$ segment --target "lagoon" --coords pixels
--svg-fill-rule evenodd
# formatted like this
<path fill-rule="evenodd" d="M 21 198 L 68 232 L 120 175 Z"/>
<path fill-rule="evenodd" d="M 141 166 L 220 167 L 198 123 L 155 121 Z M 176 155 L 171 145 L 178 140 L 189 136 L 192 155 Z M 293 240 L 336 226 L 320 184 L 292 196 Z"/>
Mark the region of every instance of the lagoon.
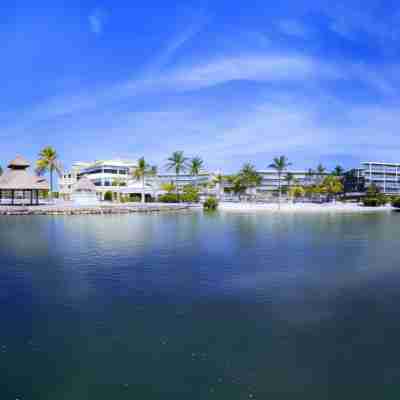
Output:
<path fill-rule="evenodd" d="M 203 213 L 195 211 L 178 214 L 79 216 L 5 216 L 0 218 L 0 398 L 13 400 L 162 399 L 283 399 L 394 398 L 400 394 L 400 318 L 400 265 L 399 261 L 400 213 L 334 214 Z"/>

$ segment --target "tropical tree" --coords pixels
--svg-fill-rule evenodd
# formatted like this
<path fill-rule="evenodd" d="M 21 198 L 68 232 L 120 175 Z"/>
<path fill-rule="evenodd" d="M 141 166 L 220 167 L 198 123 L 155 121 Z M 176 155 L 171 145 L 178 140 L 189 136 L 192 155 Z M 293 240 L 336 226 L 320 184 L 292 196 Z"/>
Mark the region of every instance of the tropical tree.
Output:
<path fill-rule="evenodd" d="M 175 184 L 171 182 L 172 183 L 165 183 L 161 184 L 161 189 L 164 191 L 168 193 L 171 193 L 175 191 L 176 190 L 176 186 Z"/>
<path fill-rule="evenodd" d="M 330 197 L 336 198 L 338 194 L 343 192 L 343 185 L 339 177 L 330 175 L 325 177 L 320 188 Z"/>
<path fill-rule="evenodd" d="M 305 175 L 307 183 L 307 185 L 312 185 L 313 183 L 313 179 L 315 175 L 315 171 L 311 168 L 309 168 L 306 173 Z"/>
<path fill-rule="evenodd" d="M 218 199 L 221 199 L 224 192 L 224 182 L 226 181 L 226 177 L 220 173 L 216 175 L 213 180 L 213 183 L 215 183 L 217 188 L 217 193 Z"/>
<path fill-rule="evenodd" d="M 228 181 L 231 185 L 232 186 L 232 190 L 235 194 L 239 196 L 239 200 L 242 194 L 246 191 L 247 187 L 246 187 L 242 178 L 239 174 L 237 175 L 235 175 L 229 176 Z"/>
<path fill-rule="evenodd" d="M 62 168 L 60 163 L 58 159 L 58 155 L 55 149 L 51 146 L 47 146 L 41 150 L 39 154 L 39 158 L 36 163 L 36 172 L 38 175 L 42 175 L 49 171 L 50 177 L 50 198 L 54 197 L 53 196 L 53 192 L 54 187 L 53 176 L 55 171 L 58 176 L 62 176 Z"/>
<path fill-rule="evenodd" d="M 294 186 L 290 188 L 289 193 L 290 197 L 295 198 L 305 197 L 306 191 L 302 186 Z"/>
<path fill-rule="evenodd" d="M 201 157 L 197 157 L 199 156 L 192 158 L 189 163 L 189 167 L 190 175 L 193 175 L 191 176 L 196 177 L 195 186 L 197 186 L 197 178 L 204 166 L 204 162 Z"/>
<path fill-rule="evenodd" d="M 240 194 L 244 193 L 248 189 L 257 187 L 261 183 L 262 179 L 261 175 L 257 173 L 255 168 L 251 163 L 246 163 L 239 172 L 233 179 L 233 189 L 236 194 Z"/>
<path fill-rule="evenodd" d="M 3 170 L 1 166 L 0 167 L 0 177 L 3 173 Z"/>
<path fill-rule="evenodd" d="M 157 178 L 158 172 L 158 168 L 156 165 L 152 165 L 150 168 L 149 173 L 149 177 L 153 178 L 152 183 L 153 198 L 156 198 L 156 188 L 158 179 Z"/>
<path fill-rule="evenodd" d="M 151 166 L 146 162 L 144 157 L 141 157 L 138 161 L 137 165 L 133 170 L 133 176 L 137 181 L 141 181 L 142 185 L 141 200 L 142 203 L 145 203 L 145 180 L 147 176 L 151 176 L 158 172 L 156 172 L 156 168 L 155 166 Z"/>
<path fill-rule="evenodd" d="M 291 187 L 295 180 L 295 177 L 293 173 L 289 172 L 285 174 L 285 180 L 287 185 L 287 189 L 289 193 Z"/>
<path fill-rule="evenodd" d="M 321 164 L 318 164 L 317 168 L 316 172 L 317 170 L 317 173 L 321 175 L 325 173 L 326 172 L 326 168 L 320 163 Z"/>
<path fill-rule="evenodd" d="M 188 161 L 189 159 L 185 156 L 183 151 L 176 151 L 168 158 L 168 162 L 166 166 L 167 170 L 171 171 L 172 169 L 175 173 L 176 177 L 176 192 L 178 200 L 179 202 L 179 194 L 178 177 L 180 173 L 186 171 L 188 166 Z"/>
<path fill-rule="evenodd" d="M 111 185 L 114 187 L 119 187 L 126 186 L 126 182 L 120 177 L 117 177 L 112 180 Z M 117 197 L 117 201 L 120 202 L 121 200 L 121 194 L 118 188 L 116 193 Z"/>
<path fill-rule="evenodd" d="M 338 177 L 342 177 L 344 173 L 344 169 L 339 165 L 337 165 L 332 172 L 332 175 Z"/>
<path fill-rule="evenodd" d="M 274 158 L 273 163 L 269 165 L 269 167 L 274 169 L 277 171 L 278 175 L 278 181 L 279 201 L 279 207 L 280 207 L 282 192 L 281 178 L 283 173 L 291 164 L 286 157 L 282 155 L 282 156 Z"/>

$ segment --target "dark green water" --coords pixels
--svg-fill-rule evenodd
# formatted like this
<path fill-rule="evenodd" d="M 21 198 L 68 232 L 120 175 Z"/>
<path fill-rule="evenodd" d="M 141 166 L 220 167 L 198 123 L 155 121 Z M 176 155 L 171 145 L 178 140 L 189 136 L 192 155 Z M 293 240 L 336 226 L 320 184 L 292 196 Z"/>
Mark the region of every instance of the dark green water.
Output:
<path fill-rule="evenodd" d="M 0 222 L 0 400 L 39 400 L 210 399 L 398 399 L 400 392 L 400 214 L 348 215 L 205 215 L 195 213 L 180 215 L 147 215 L 90 217 L 1 217 Z"/>

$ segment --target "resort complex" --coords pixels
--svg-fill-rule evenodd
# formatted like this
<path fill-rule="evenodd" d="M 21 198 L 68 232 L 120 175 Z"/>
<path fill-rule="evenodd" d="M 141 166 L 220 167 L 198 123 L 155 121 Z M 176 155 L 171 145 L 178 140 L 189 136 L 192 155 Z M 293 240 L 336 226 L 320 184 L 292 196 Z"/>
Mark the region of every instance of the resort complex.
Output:
<path fill-rule="evenodd" d="M 343 199 L 361 199 L 378 193 L 382 196 L 395 196 L 400 193 L 400 164 L 377 162 L 362 162 L 361 167 L 345 171 L 339 166 L 329 173 L 321 164 L 315 169 L 302 170 L 292 169 L 291 164 L 284 156 L 275 159 L 268 169 L 258 171 L 252 164 L 245 164 L 238 173 L 229 175 L 218 172 L 209 172 L 205 170 L 203 160 L 198 157 L 192 159 L 186 158 L 182 152 L 175 152 L 164 170 L 159 172 L 157 167 L 148 165 L 144 159 L 134 160 L 112 159 L 89 162 L 75 162 L 69 171 L 61 169 L 56 151 L 51 148 L 45 148 L 41 153 L 35 169 L 36 174 L 27 172 L 31 164 L 19 155 L 9 163 L 6 171 L 0 178 L 0 204 L 38 204 L 40 198 L 52 197 L 61 201 L 82 205 L 95 205 L 105 201 L 118 203 L 133 202 L 197 202 L 212 198 L 225 202 L 235 201 L 270 202 L 293 200 L 331 200 L 339 196 Z M 54 172 L 58 175 L 58 190 L 54 190 Z M 50 184 L 43 176 L 47 171 L 50 176 Z"/>

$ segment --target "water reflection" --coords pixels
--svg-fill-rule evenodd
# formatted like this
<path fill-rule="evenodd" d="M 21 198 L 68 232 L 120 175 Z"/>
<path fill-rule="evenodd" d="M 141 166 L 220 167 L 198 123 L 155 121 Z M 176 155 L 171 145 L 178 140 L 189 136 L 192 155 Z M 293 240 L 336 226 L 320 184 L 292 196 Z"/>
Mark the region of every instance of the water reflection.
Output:
<path fill-rule="evenodd" d="M 7 383 L 0 386 L 0 398 L 124 399 L 128 398 L 219 399 L 265 398 L 277 395 L 281 398 L 344 398 L 355 389 L 364 398 L 375 398 L 398 379 L 398 339 L 400 324 L 396 316 L 400 300 L 398 292 L 399 270 L 397 243 L 400 231 L 397 214 L 340 215 L 214 214 L 196 213 L 117 216 L 0 218 L 0 258 L 0 312 L 7 322 L 0 333 L 0 372 Z"/>

